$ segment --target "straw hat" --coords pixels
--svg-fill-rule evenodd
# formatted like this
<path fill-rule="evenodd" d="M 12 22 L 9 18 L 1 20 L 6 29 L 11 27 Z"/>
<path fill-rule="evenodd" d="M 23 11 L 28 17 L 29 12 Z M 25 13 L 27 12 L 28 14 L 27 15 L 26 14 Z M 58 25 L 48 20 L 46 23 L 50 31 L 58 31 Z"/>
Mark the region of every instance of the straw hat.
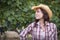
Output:
<path fill-rule="evenodd" d="M 49 18 L 53 17 L 52 16 L 52 12 L 48 6 L 44 4 L 41 4 L 37 6 L 34 6 L 30 9 L 35 10 L 37 9 L 35 8 L 41 8 L 45 10 L 46 10 L 46 11 L 48 14 Z"/>

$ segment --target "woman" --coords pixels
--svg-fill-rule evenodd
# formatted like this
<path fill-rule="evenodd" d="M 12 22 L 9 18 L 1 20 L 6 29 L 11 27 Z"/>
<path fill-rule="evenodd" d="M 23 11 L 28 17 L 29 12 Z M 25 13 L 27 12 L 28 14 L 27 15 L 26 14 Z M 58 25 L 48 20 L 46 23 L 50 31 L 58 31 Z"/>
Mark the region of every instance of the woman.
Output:
<path fill-rule="evenodd" d="M 28 25 L 28 27 L 23 30 L 20 34 L 20 40 L 27 40 L 26 37 L 26 36 L 29 32 L 32 36 L 32 40 L 57 40 L 57 29 L 55 24 L 51 22 L 50 21 L 50 20 L 52 16 L 52 12 L 48 6 L 44 4 L 41 4 L 37 6 L 33 6 L 32 9 L 33 10 L 35 11 L 35 21 L 32 23 Z"/>

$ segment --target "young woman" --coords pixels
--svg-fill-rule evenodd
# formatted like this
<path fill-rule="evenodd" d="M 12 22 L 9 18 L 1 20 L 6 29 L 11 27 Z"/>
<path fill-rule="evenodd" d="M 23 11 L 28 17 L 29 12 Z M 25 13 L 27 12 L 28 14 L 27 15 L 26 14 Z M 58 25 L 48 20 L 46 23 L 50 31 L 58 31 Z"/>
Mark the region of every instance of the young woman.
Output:
<path fill-rule="evenodd" d="M 28 25 L 28 27 L 23 30 L 20 34 L 20 40 L 27 40 L 26 37 L 26 36 L 29 32 L 32 36 L 32 40 L 57 40 L 57 29 L 55 24 L 51 22 L 50 21 L 50 20 L 52 16 L 52 12 L 48 6 L 44 4 L 41 4 L 37 6 L 33 6 L 32 9 L 33 10 L 35 11 L 35 21 L 32 23 Z"/>

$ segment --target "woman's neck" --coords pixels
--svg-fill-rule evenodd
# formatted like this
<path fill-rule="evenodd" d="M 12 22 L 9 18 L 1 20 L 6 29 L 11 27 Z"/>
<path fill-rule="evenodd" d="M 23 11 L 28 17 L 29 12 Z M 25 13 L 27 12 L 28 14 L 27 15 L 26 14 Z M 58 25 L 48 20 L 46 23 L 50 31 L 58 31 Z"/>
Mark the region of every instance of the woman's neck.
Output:
<path fill-rule="evenodd" d="M 40 19 L 39 22 L 42 30 L 45 31 L 44 19 Z"/>
<path fill-rule="evenodd" d="M 40 19 L 39 21 L 40 25 L 44 25 L 44 19 Z"/>

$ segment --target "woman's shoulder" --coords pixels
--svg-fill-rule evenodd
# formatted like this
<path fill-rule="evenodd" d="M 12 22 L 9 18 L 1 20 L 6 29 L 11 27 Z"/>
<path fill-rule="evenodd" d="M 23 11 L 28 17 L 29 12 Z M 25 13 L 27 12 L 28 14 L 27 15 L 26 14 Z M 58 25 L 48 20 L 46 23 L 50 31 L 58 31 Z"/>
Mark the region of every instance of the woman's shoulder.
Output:
<path fill-rule="evenodd" d="M 56 28 L 56 24 L 52 22 L 50 22 L 50 24 L 52 28 Z"/>
<path fill-rule="evenodd" d="M 55 25 L 56 27 L 56 24 L 52 22 L 50 22 L 51 25 Z"/>
<path fill-rule="evenodd" d="M 33 22 L 28 25 L 28 26 L 32 26 L 33 27 L 35 22 Z"/>
<path fill-rule="evenodd" d="M 51 22 L 49 23 L 52 25 L 57 25 L 55 23 Z"/>
<path fill-rule="evenodd" d="M 34 24 L 36 22 L 33 22 L 29 24 Z"/>

